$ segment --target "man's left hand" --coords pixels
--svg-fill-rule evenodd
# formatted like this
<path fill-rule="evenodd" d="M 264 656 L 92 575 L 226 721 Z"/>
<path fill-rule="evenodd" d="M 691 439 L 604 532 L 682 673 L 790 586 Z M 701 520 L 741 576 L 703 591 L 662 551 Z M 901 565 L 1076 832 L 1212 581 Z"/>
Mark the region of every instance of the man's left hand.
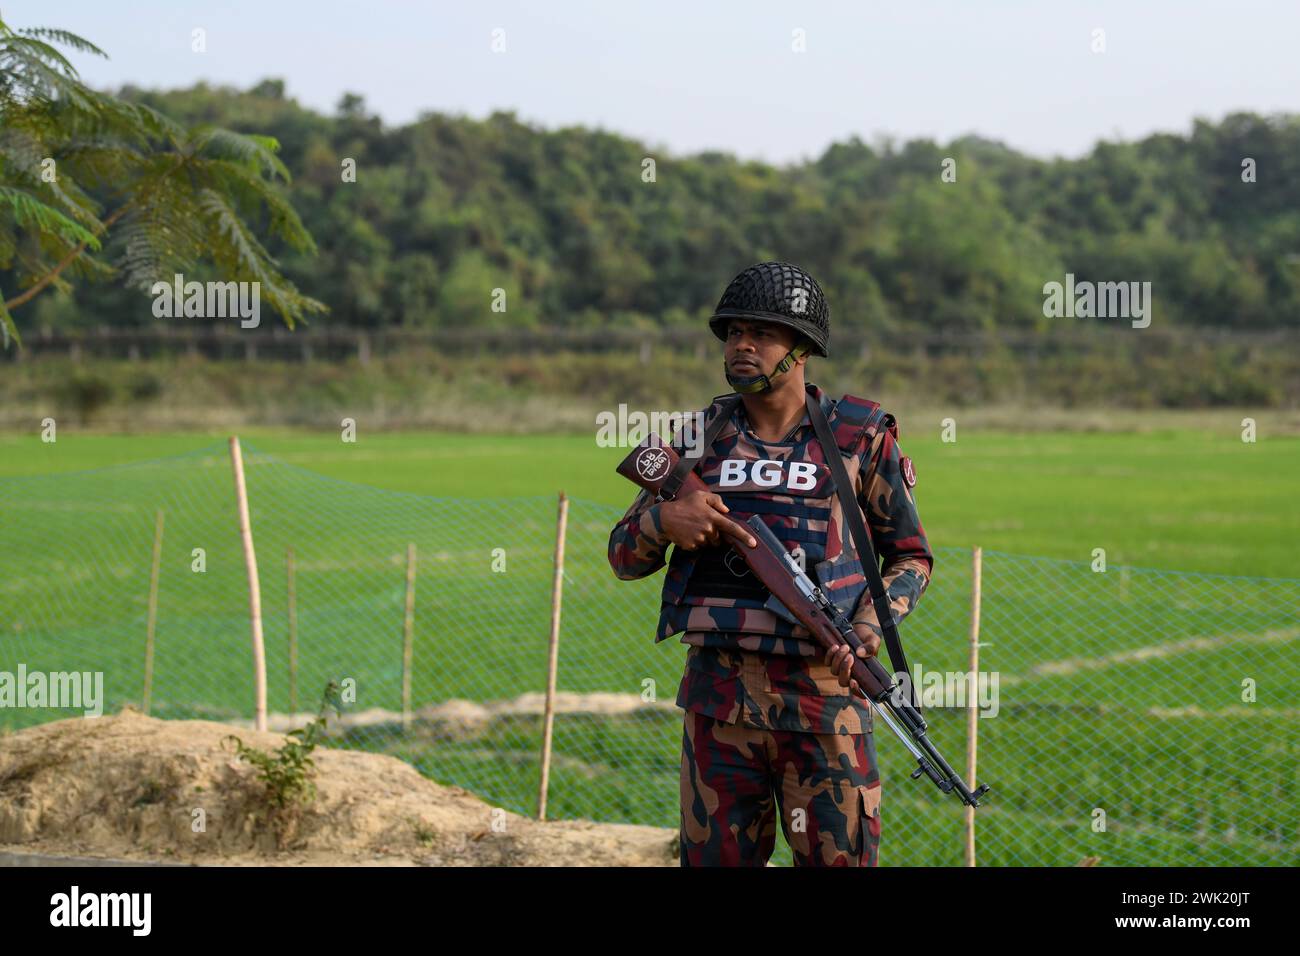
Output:
<path fill-rule="evenodd" d="M 861 696 L 861 692 L 857 681 L 851 677 L 852 662 L 851 651 L 847 644 L 841 644 L 835 649 L 826 652 L 825 660 L 841 685 L 849 689 L 854 696 Z M 866 623 L 855 623 L 853 628 L 862 644 L 857 650 L 857 657 L 863 660 L 877 655 L 881 641 L 880 636 Z"/>

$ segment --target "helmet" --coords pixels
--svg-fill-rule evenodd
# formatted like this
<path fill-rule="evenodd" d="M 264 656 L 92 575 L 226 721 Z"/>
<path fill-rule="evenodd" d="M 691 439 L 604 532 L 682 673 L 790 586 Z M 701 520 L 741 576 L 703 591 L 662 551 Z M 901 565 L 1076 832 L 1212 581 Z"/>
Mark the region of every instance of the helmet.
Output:
<path fill-rule="evenodd" d="M 810 341 L 815 354 L 826 357 L 829 337 L 829 308 L 820 286 L 806 271 L 788 262 L 769 261 L 750 266 L 735 277 L 726 288 L 709 323 L 714 335 L 725 342 L 729 320 L 739 318 L 775 322 L 792 328 Z"/>

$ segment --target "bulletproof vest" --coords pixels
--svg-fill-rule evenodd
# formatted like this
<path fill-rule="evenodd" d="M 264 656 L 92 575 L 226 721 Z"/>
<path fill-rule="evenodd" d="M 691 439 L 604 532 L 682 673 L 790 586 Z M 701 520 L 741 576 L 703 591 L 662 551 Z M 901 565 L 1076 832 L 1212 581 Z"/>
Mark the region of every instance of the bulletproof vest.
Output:
<path fill-rule="evenodd" d="M 724 499 L 731 518 L 742 522 L 758 514 L 786 548 L 802 559 L 805 570 L 840 608 L 851 614 L 867 584 L 843 520 L 830 471 L 812 427 L 801 425 L 790 442 L 764 442 L 737 422 L 743 423 L 743 409 L 738 407 L 694 469 L 712 491 Z M 685 630 L 809 639 L 805 630 L 771 607 L 767 590 L 728 546 L 687 550 L 674 546 L 665 576 L 657 641 Z M 850 456 L 868 426 L 889 420 L 876 403 L 847 394 L 837 402 L 828 400 L 816 385 L 805 386 L 821 401 L 851 482 L 855 481 L 864 456 Z M 705 416 L 706 427 L 730 396 L 717 397 Z"/>

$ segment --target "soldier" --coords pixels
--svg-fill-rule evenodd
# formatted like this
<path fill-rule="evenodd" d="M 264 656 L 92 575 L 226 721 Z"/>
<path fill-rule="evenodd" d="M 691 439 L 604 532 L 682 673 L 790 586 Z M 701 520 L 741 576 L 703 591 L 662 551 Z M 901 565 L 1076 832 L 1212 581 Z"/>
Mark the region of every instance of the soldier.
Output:
<path fill-rule="evenodd" d="M 706 436 L 694 467 L 712 490 L 661 502 L 643 490 L 609 536 L 609 560 L 619 579 L 640 579 L 664 567 L 667 545 L 675 545 L 668 559 L 656 642 L 680 632 L 689 649 L 676 703 L 685 710 L 680 783 L 680 865 L 765 865 L 774 849 L 776 813 L 797 865 L 875 866 L 880 836 L 880 790 L 870 705 L 855 695 L 848 647 L 824 654 L 805 629 L 765 607 L 769 593 L 719 536 L 725 527 L 753 540 L 736 522 L 758 513 L 831 599 L 850 615 L 866 656 L 877 652 L 882 634 L 825 455 L 814 429 L 812 399 L 822 410 L 852 487 L 843 492 L 865 515 L 896 621 L 910 613 L 929 583 L 934 562 L 913 501 L 914 469 L 897 445 L 897 422 L 874 402 L 848 395 L 835 401 L 804 377 L 808 354 L 827 356 L 830 309 L 813 277 L 788 262 L 763 262 L 745 269 L 727 286 L 709 325 L 724 343 L 725 376 L 735 393 L 716 397 L 704 417 Z M 681 430 L 671 444 L 684 455 Z"/>

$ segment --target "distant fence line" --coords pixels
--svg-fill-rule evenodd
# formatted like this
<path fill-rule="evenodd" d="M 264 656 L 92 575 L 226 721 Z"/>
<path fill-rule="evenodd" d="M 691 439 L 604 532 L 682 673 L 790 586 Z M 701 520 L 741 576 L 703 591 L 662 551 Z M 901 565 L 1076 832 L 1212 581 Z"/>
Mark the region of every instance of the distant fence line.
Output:
<path fill-rule="evenodd" d="M 230 325 L 123 328 L 104 326 L 65 330 L 43 328 L 27 332 L 23 348 L 0 351 L 3 360 L 18 362 L 44 357 L 140 360 L 162 356 L 188 355 L 221 361 L 335 361 L 355 359 L 366 365 L 370 359 L 425 348 L 458 355 L 493 354 L 527 355 L 572 352 L 600 354 L 635 354 L 647 365 L 656 353 L 683 354 L 706 358 L 718 349 L 718 341 L 705 329 L 693 327 L 592 329 L 539 328 L 521 329 L 420 329 L 305 326 L 293 331 L 268 322 L 253 330 Z M 1207 348 L 1251 351 L 1300 350 L 1300 332 L 1288 330 L 1252 331 L 1199 328 L 1133 329 L 1095 325 L 1053 329 L 1048 331 L 909 333 L 838 330 L 834 338 L 835 357 L 867 360 L 878 350 L 933 356 L 960 354 L 1008 354 L 1026 358 L 1142 348 L 1162 352 Z"/>

